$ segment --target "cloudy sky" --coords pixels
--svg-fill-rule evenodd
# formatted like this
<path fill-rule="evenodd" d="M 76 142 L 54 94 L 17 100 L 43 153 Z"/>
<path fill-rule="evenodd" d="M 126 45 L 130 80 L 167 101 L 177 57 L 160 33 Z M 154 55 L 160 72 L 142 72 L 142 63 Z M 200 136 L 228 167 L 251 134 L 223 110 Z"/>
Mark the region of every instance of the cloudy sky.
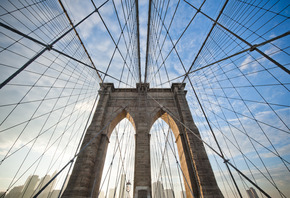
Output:
<path fill-rule="evenodd" d="M 289 70 L 289 36 L 278 37 L 289 31 L 289 4 L 286 0 L 264 1 L 213 0 L 183 1 L 172 0 L 170 1 L 152 1 L 147 68 L 148 75 L 146 81 L 150 83 L 150 87 L 170 87 L 172 82 L 186 82 L 188 102 L 194 119 L 204 141 L 219 151 L 211 132 L 213 131 L 226 157 L 245 174 L 274 197 L 290 196 L 288 187 L 289 181 L 289 132 L 290 114 L 289 75 L 280 66 Z M 63 0 L 62 3 L 74 25 L 94 11 L 95 6 L 100 9 L 79 25 L 76 29 L 88 53 L 86 53 L 76 34 L 73 30 L 62 36 L 71 26 L 59 3 L 52 0 L 43 2 L 33 1 L 21 2 L 3 1 L 0 6 L 0 22 L 27 35 L 25 38 L 1 25 L 0 30 L 0 77 L 1 83 L 36 55 L 40 55 L 23 71 L 0 90 L 0 154 L 1 158 L 0 171 L 0 190 L 5 191 L 22 184 L 29 175 L 36 174 L 42 175 L 51 174 L 65 165 L 75 153 L 98 94 L 99 81 L 113 82 L 115 87 L 134 87 L 139 80 L 136 15 L 134 1 L 80 1 Z M 139 0 L 139 20 L 141 81 L 144 81 L 146 64 L 148 9 L 148 0 Z M 222 160 L 206 147 L 220 187 L 225 196 L 231 197 L 237 194 Z M 232 170 L 242 192 L 252 186 Z M 259 51 L 248 49 L 254 44 L 260 44 Z M 41 52 L 47 45 L 53 43 L 53 49 Z M 99 72 L 101 80 L 94 69 L 89 67 L 95 67 Z M 65 176 L 67 170 L 61 176 L 60 182 Z M 40 42 L 35 42 L 28 38 L 34 38 Z M 61 36 L 59 42 L 53 42 Z M 218 19 L 215 26 L 213 20 Z M 59 50 L 67 55 L 59 54 Z"/>

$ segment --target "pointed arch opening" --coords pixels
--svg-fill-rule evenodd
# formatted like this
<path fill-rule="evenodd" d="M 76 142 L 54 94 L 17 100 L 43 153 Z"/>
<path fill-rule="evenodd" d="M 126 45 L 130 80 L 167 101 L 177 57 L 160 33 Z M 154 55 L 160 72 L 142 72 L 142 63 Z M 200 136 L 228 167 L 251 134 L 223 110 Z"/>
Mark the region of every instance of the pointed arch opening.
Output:
<path fill-rule="evenodd" d="M 185 159 L 182 142 L 180 140 L 180 131 L 178 126 L 173 118 L 166 112 L 160 109 L 156 113 L 152 120 L 150 133 L 151 135 L 150 147 L 151 163 L 152 192 L 152 198 L 163 197 L 179 197 L 181 198 L 190 197 L 187 195 L 191 194 L 191 188 L 188 184 L 187 172 L 187 168 L 185 163 Z"/>
<path fill-rule="evenodd" d="M 115 118 L 111 122 L 106 132 L 105 132 L 109 141 L 106 154 L 102 176 L 100 187 L 98 194 L 98 198 L 113 197 L 122 197 L 133 196 L 133 192 L 132 188 L 128 193 L 126 187 L 129 182 L 133 187 L 134 179 L 135 145 L 135 138 L 136 130 L 134 121 L 130 114 L 126 110 L 122 110 L 121 112 L 116 113 Z"/>

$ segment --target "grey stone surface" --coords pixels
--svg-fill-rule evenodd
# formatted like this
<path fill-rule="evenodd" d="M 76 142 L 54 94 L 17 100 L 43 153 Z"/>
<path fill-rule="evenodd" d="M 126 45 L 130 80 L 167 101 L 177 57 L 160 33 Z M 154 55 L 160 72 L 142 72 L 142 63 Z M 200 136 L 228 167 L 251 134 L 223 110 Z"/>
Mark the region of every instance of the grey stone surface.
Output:
<path fill-rule="evenodd" d="M 186 197 L 197 197 L 214 198 L 223 197 L 218 187 L 203 144 L 197 137 L 201 137 L 194 123 L 186 98 L 185 84 L 173 83 L 171 89 L 150 89 L 148 84 L 137 84 L 136 89 L 115 89 L 112 83 L 102 83 L 100 91 L 100 96 L 96 110 L 91 124 L 88 129 L 82 144 L 83 148 L 93 137 L 97 136 L 85 150 L 78 157 L 68 184 L 67 188 L 64 193 L 63 197 L 97 197 L 102 175 L 110 135 L 115 127 L 122 119 L 127 118 L 131 121 L 136 131 L 135 161 L 134 180 L 134 194 L 136 198 L 139 195 L 143 197 L 147 194 L 147 197 L 151 197 L 150 150 L 150 130 L 155 121 L 160 117 L 171 127 L 175 137 L 179 155 L 181 167 L 185 176 L 184 180 L 186 191 Z M 142 190 L 139 193 L 138 189 Z"/>

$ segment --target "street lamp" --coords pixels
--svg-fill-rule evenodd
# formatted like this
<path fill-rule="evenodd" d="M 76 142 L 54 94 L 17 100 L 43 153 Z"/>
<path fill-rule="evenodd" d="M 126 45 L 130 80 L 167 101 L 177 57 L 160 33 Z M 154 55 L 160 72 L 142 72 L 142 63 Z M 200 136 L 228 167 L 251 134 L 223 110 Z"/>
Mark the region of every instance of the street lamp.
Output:
<path fill-rule="evenodd" d="M 128 181 L 126 184 L 126 190 L 128 194 L 128 197 L 130 197 L 130 194 L 129 193 L 131 189 L 131 184 L 129 180 Z"/>
<path fill-rule="evenodd" d="M 131 184 L 129 180 L 128 181 L 126 184 L 126 192 L 127 190 L 128 194 L 131 189 Z"/>

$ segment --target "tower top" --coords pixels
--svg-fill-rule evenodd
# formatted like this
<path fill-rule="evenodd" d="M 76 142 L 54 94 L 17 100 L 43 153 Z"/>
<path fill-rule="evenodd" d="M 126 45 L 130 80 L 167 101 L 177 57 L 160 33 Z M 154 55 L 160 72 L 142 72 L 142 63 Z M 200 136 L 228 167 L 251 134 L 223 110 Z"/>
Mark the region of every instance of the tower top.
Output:
<path fill-rule="evenodd" d="M 118 91 L 116 90 L 122 91 L 120 90 L 125 91 L 123 90 L 132 91 L 145 92 L 149 91 L 154 92 L 162 90 L 165 91 L 169 91 L 171 90 L 173 92 L 184 92 L 186 93 L 188 91 L 184 90 L 185 88 L 186 83 L 172 83 L 171 88 L 151 88 L 150 90 L 150 84 L 148 83 L 136 83 L 136 88 L 116 88 L 114 87 L 114 83 L 100 83 L 101 91 Z"/>
<path fill-rule="evenodd" d="M 138 91 L 145 92 L 149 90 L 149 83 L 136 83 L 136 87 Z"/>

